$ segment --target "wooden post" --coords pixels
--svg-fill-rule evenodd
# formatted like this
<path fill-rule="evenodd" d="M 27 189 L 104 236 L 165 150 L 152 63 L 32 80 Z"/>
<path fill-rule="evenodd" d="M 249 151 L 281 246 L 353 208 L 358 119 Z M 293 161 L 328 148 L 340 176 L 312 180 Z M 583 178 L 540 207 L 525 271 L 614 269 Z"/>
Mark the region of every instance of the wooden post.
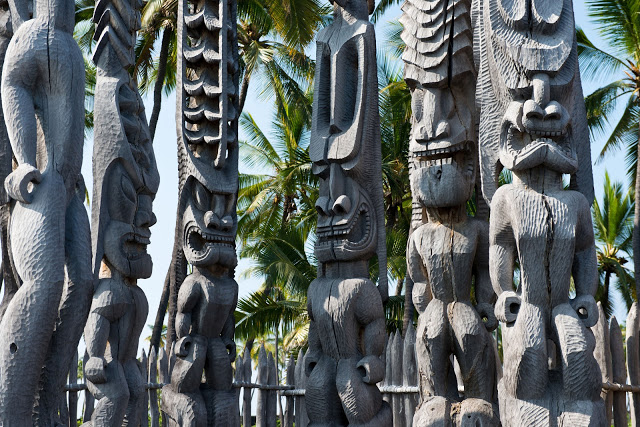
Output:
<path fill-rule="evenodd" d="M 392 385 L 399 386 L 403 384 L 403 368 L 402 364 L 403 360 L 403 340 L 399 331 L 395 333 L 392 345 Z M 404 427 L 404 408 L 403 395 L 396 393 L 392 393 L 392 400 L 393 422 L 393 427 Z"/>
<path fill-rule="evenodd" d="M 293 396 L 286 396 L 286 407 L 284 417 L 284 427 L 293 427 L 294 423 L 294 400 Z M 287 363 L 286 378 L 286 384 L 290 385 L 295 387 L 295 363 L 292 356 L 290 356 Z"/>
<path fill-rule="evenodd" d="M 609 326 L 601 304 L 600 302 L 597 302 L 599 314 L 598 323 L 591 328 L 595 338 L 596 342 L 594 353 L 595 358 L 601 370 L 602 383 L 612 382 L 612 369 L 611 354 L 609 338 Z M 612 412 L 612 400 L 613 392 L 603 389 L 600 396 L 604 399 L 607 417 L 607 424 L 611 426 Z"/>
<path fill-rule="evenodd" d="M 392 355 L 393 341 L 395 334 L 393 331 L 387 338 L 386 346 L 384 354 L 385 354 L 385 378 L 382 384 L 388 386 L 392 384 L 393 371 L 392 362 Z M 389 405 L 392 405 L 392 394 L 388 393 L 383 395 L 383 400 L 389 403 Z"/>
<path fill-rule="evenodd" d="M 84 393 L 85 399 L 85 405 L 83 415 L 83 423 L 89 422 L 91 418 L 93 412 L 95 399 L 88 389 L 85 389 Z M 83 374 L 82 372 L 83 381 L 86 385 L 86 378 L 84 373 L 84 369 L 89 358 L 88 351 L 87 353 L 86 349 L 83 358 Z"/>
<path fill-rule="evenodd" d="M 618 324 L 617 319 L 613 316 L 610 323 L 610 342 L 612 369 L 612 376 L 613 382 L 620 384 L 624 384 L 627 378 L 625 362 L 625 358 L 622 333 Z M 627 419 L 626 392 L 622 391 L 616 391 L 612 393 L 613 419 L 615 427 L 628 427 Z"/>
<path fill-rule="evenodd" d="M 69 391 L 68 399 L 69 399 L 69 419 L 68 427 L 77 427 L 77 415 L 78 393 L 77 391 Z M 73 385 L 77 384 L 78 358 L 78 354 L 76 350 L 69 367 L 69 384 Z"/>
<path fill-rule="evenodd" d="M 155 389 L 149 389 L 147 394 L 149 403 L 150 421 L 151 427 L 160 427 L 159 416 L 159 412 L 157 390 Z M 156 348 L 152 347 L 149 357 L 147 381 L 149 383 L 157 383 L 157 357 Z M 146 410 L 145 412 L 145 419 L 146 417 Z"/>
<path fill-rule="evenodd" d="M 166 384 L 170 383 L 169 368 L 169 360 L 168 356 L 164 347 L 160 347 L 158 353 L 158 360 L 157 367 L 158 365 L 159 383 Z M 168 424 L 166 416 L 162 413 L 161 427 L 167 427 Z"/>
<path fill-rule="evenodd" d="M 268 390 L 267 395 L 267 404 L 266 411 L 267 427 L 277 427 L 277 408 L 278 392 L 275 390 Z M 277 385 L 277 374 L 275 360 L 272 353 L 268 353 L 268 384 L 273 386 Z"/>
<path fill-rule="evenodd" d="M 149 426 L 148 407 L 148 395 L 145 391 L 142 396 L 141 402 L 139 404 L 140 419 L 141 421 L 140 425 L 148 427 Z M 144 349 L 143 348 L 139 362 L 139 369 L 145 384 L 149 382 L 148 375 L 148 366 L 149 360 Z"/>
<path fill-rule="evenodd" d="M 267 420 L 266 420 L 268 400 L 268 395 L 266 390 L 258 389 L 257 394 L 256 423 L 256 427 L 268 427 Z M 268 363 L 266 351 L 263 344 L 260 348 L 258 356 L 258 365 L 257 384 L 262 385 L 268 384 Z"/>
<path fill-rule="evenodd" d="M 417 375 L 417 365 L 415 349 L 416 337 L 416 332 L 412 322 L 409 322 L 404 339 L 403 362 L 403 386 L 418 386 Z M 417 394 L 413 393 L 406 393 L 404 397 L 405 426 L 409 427 L 413 425 L 413 418 L 416 409 L 418 398 Z"/>
<path fill-rule="evenodd" d="M 237 383 L 242 383 L 243 380 L 244 371 L 242 353 L 237 358 L 235 362 L 235 366 L 234 381 Z M 242 414 L 240 411 L 241 406 L 240 404 L 241 388 L 237 386 L 236 391 L 236 400 L 238 403 L 239 416 L 239 420 L 243 419 L 242 418 Z"/>
<path fill-rule="evenodd" d="M 303 396 L 296 396 L 294 400 L 295 414 L 295 427 L 307 427 L 308 423 L 308 418 L 306 410 L 305 397 Z M 302 350 L 299 350 L 295 368 L 295 383 L 296 389 L 306 389 L 306 376 L 304 363 L 305 355 Z"/>
<path fill-rule="evenodd" d="M 627 362 L 629 379 L 631 385 L 640 385 L 640 363 L 639 332 L 638 303 L 634 302 L 627 316 L 626 330 L 627 334 L 626 340 L 627 354 Z M 630 400 L 631 421 L 633 426 L 637 426 L 640 421 L 640 395 L 632 393 Z"/>
<path fill-rule="evenodd" d="M 244 427 L 252 427 L 251 418 L 251 388 L 245 387 L 243 391 L 243 416 L 242 418 Z M 252 363 L 251 356 L 249 348 L 245 348 L 243 366 L 244 371 L 243 376 L 243 381 L 249 383 L 251 382 L 252 378 Z"/>

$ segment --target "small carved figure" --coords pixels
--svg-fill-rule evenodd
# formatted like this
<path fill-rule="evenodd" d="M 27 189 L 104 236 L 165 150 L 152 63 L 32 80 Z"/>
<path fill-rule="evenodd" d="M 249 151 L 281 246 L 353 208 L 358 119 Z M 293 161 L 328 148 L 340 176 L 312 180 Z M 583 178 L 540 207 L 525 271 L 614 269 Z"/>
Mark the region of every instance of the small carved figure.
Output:
<path fill-rule="evenodd" d="M 407 251 L 408 275 L 413 283 L 413 300 L 419 314 L 416 346 L 421 396 L 421 402 L 414 417 L 414 426 L 444 425 L 462 425 L 470 419 L 483 425 L 498 425 L 494 342 L 488 332 L 497 326 L 492 304 L 495 299 L 489 275 L 488 222 L 466 216 L 466 202 L 472 195 L 476 177 L 477 139 L 475 127 L 475 69 L 473 63 L 470 0 L 424 2 L 407 0 L 402 7 L 404 13 L 400 20 L 404 27 L 402 38 L 407 45 L 402 58 L 405 62 L 405 78 L 412 95 L 412 134 L 410 142 L 411 188 L 422 224 L 411 235 Z M 459 395 L 451 358 L 454 354 L 460 366 L 465 400 Z M 471 294 L 472 282 L 477 306 L 472 305 Z"/>
<path fill-rule="evenodd" d="M 238 61 L 236 30 L 236 4 L 234 0 L 207 0 L 200 2 L 181 0 L 179 4 L 178 29 L 178 84 L 180 88 L 177 95 L 178 114 L 179 202 L 174 252 L 175 260 L 171 277 L 171 293 L 168 337 L 173 343 L 171 383 L 163 388 L 163 408 L 172 426 L 240 425 L 236 394 L 232 386 L 233 374 L 232 363 L 235 359 L 236 349 L 233 339 L 235 327 L 234 313 L 237 302 L 238 286 L 233 277 L 236 264 L 235 237 L 237 227 L 236 206 L 238 183 L 237 117 Z M 183 268 L 186 260 L 194 269 L 185 279 Z"/>
<path fill-rule="evenodd" d="M 92 205 L 94 270 L 99 280 L 93 299 L 85 331 L 86 348 L 89 358 L 84 368 L 88 387 L 96 400 L 96 406 L 88 426 L 138 425 L 142 414 L 141 407 L 145 381 L 139 370 L 136 358 L 139 338 L 148 315 L 148 304 L 145 294 L 137 285 L 137 279 L 150 278 L 152 271 L 152 261 L 146 249 L 150 241 L 150 227 L 157 222 L 151 206 L 159 185 L 159 177 L 142 100 L 128 70 L 134 61 L 135 32 L 139 25 L 138 2 L 128 8 L 116 7 L 111 0 L 98 0 L 94 15 L 97 30 L 95 36 L 97 43 L 94 55 L 97 70 L 94 106 L 94 192 Z M 126 27 L 115 28 L 112 22 L 125 22 Z"/>
<path fill-rule="evenodd" d="M 381 164 L 375 42 L 374 28 L 367 18 L 373 7 L 373 2 L 361 0 L 335 0 L 334 5 L 334 22 L 318 34 L 315 90 L 310 152 L 314 173 L 320 177 L 320 196 L 315 204 L 318 212 L 317 240 L 315 250 L 319 263 L 318 278 L 311 283 L 308 292 L 308 310 L 310 318 L 309 349 L 305 361 L 307 377 L 306 402 L 310 425 L 354 425 L 387 426 L 391 424 L 391 411 L 375 384 L 383 379 L 385 369 L 380 357 L 384 349 L 386 331 L 382 303 L 387 296 L 385 235 L 381 178 Z M 380 282 L 378 287 L 369 279 L 369 259 L 377 253 L 379 262 Z"/>
<path fill-rule="evenodd" d="M 0 385 L 0 423 L 6 426 L 47 425 L 55 425 L 58 400 L 87 315 L 93 284 L 91 271 L 89 222 L 83 205 L 84 187 L 80 172 L 82 159 L 84 114 L 84 65 L 81 53 L 72 35 L 74 24 L 74 3 L 69 0 L 36 1 L 34 19 L 28 21 L 12 15 L 13 23 L 27 21 L 17 28 L 7 49 L 2 78 L 2 99 L 8 133 L 17 166 L 4 182 L 8 195 L 15 200 L 10 227 L 11 247 L 16 269 L 23 283 L 9 304 L 0 324 Z M 33 409 L 39 390 L 38 407 Z"/>
<path fill-rule="evenodd" d="M 601 376 L 593 354 L 595 340 L 590 328 L 598 321 L 598 311 L 594 298 L 597 287 L 597 267 L 589 200 L 593 197 L 588 135 L 578 67 L 572 1 L 554 2 L 535 0 L 525 1 L 483 0 L 477 3 L 478 58 L 480 63 L 478 97 L 481 110 L 480 140 L 483 190 L 491 204 L 490 245 L 490 275 L 498 299 L 494 313 L 503 326 L 504 375 L 498 386 L 502 426 L 546 426 L 605 425 L 604 401 L 600 398 Z M 497 177 L 503 166 L 513 171 L 513 183 L 497 189 Z M 572 187 L 580 191 L 564 190 L 562 174 L 571 174 Z M 515 261 L 520 265 L 520 278 L 517 290 L 513 287 Z M 576 297 L 570 300 L 570 280 L 574 282 Z"/>

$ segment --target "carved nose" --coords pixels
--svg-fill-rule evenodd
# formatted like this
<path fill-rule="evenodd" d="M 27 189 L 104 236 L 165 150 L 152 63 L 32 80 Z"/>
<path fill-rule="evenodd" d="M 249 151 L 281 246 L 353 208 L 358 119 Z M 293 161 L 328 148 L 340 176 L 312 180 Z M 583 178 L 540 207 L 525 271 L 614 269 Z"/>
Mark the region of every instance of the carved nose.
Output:
<path fill-rule="evenodd" d="M 417 127 L 417 131 L 414 137 L 417 141 L 431 141 L 446 138 L 450 136 L 450 124 L 446 121 L 442 120 L 434 124 L 428 125 L 420 125 Z"/>
<path fill-rule="evenodd" d="M 351 202 L 348 196 L 344 195 L 340 195 L 333 204 L 332 209 L 333 213 L 337 215 L 344 215 L 350 211 L 351 207 Z"/>
<path fill-rule="evenodd" d="M 139 227 L 150 227 L 156 224 L 157 220 L 156 216 L 152 211 L 146 210 L 138 210 L 135 217 L 135 225 Z"/>
<path fill-rule="evenodd" d="M 205 227 L 224 232 L 230 231 L 233 225 L 233 220 L 229 215 L 225 216 L 221 219 L 217 214 L 211 211 L 209 211 L 204 214 Z"/>
<path fill-rule="evenodd" d="M 328 216 L 330 214 L 329 203 L 329 198 L 325 196 L 320 196 L 317 200 L 315 204 L 316 212 L 320 215 Z"/>

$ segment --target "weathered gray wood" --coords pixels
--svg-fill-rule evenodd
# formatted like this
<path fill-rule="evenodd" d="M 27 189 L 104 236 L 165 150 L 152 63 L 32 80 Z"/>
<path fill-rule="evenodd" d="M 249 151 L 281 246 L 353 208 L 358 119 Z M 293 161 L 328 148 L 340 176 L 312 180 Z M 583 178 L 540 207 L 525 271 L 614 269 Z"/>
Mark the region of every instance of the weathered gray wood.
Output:
<path fill-rule="evenodd" d="M 295 396 L 295 427 L 307 427 L 308 423 L 308 417 L 305 404 L 306 398 L 305 396 Z M 301 349 L 298 354 L 298 357 L 296 361 L 295 374 L 295 384 L 297 389 L 305 389 L 306 384 L 305 363 L 305 354 Z"/>
<path fill-rule="evenodd" d="M 382 385 L 389 386 L 393 384 L 392 377 L 393 379 L 393 367 L 392 362 L 393 340 L 395 336 L 395 332 L 391 332 L 386 339 L 384 355 L 384 359 L 382 359 L 385 364 L 385 376 L 383 380 Z M 392 394 L 388 393 L 383 395 L 383 400 L 390 405 L 392 404 Z"/>
<path fill-rule="evenodd" d="M 286 396 L 286 407 L 284 415 L 284 427 L 294 427 L 294 416 L 295 412 L 294 403 L 294 396 Z M 286 373 L 286 384 L 291 386 L 295 386 L 295 364 L 294 360 L 292 356 L 290 356 L 287 362 Z"/>
<path fill-rule="evenodd" d="M 278 396 L 276 390 L 269 390 L 267 393 L 266 422 L 266 427 L 276 427 L 277 423 L 277 402 Z M 267 362 L 268 376 L 267 383 L 270 385 L 277 385 L 277 378 L 275 361 L 272 353 L 269 351 Z"/>
<path fill-rule="evenodd" d="M 394 337 L 392 345 L 392 385 L 399 386 L 403 384 L 403 339 L 399 330 Z M 405 423 L 404 400 L 402 394 L 393 394 L 392 399 L 393 421 L 393 427 L 404 427 Z"/>
<path fill-rule="evenodd" d="M 483 196 L 490 204 L 490 270 L 493 287 L 498 296 L 494 312 L 502 324 L 504 375 L 498 387 L 502 427 L 529 425 L 606 425 L 606 411 L 601 396 L 602 378 L 594 356 L 595 340 L 590 328 L 597 323 L 599 315 L 594 297 L 598 284 L 597 263 L 590 208 L 593 198 L 589 137 L 579 71 L 572 0 L 540 1 L 479 0 L 474 2 L 476 40 L 474 46 L 479 68 L 477 99 L 480 109 L 479 154 Z M 498 188 L 499 173 L 505 167 L 513 172 L 513 183 Z M 515 259 L 520 261 L 520 283 L 516 292 L 513 286 Z M 571 175 L 570 190 L 564 191 L 562 174 Z M 575 286 L 575 298 L 569 299 L 572 279 Z"/>
<path fill-rule="evenodd" d="M 160 347 L 158 354 L 158 364 L 157 362 L 158 370 L 158 381 L 163 384 L 166 384 L 170 382 L 169 367 L 169 359 L 165 350 L 164 347 Z M 163 413 L 162 415 L 161 426 L 164 427 L 168 426 L 167 418 Z"/>
<path fill-rule="evenodd" d="M 242 422 L 243 426 L 249 427 L 252 425 L 251 420 L 251 388 L 245 387 L 243 391 L 243 409 Z M 250 348 L 245 348 L 243 360 L 244 360 L 244 364 L 243 381 L 250 383 L 252 378 L 252 361 L 250 352 Z"/>
<path fill-rule="evenodd" d="M 243 358 L 241 353 L 237 358 L 235 362 L 234 381 L 237 383 L 243 383 L 244 371 Z M 241 407 L 240 402 L 240 398 L 242 390 L 239 386 L 236 390 L 236 400 L 238 403 L 239 411 Z M 240 413 L 239 416 L 242 421 L 242 413 Z"/>
<path fill-rule="evenodd" d="M 98 280 L 85 330 L 85 340 L 89 357 L 86 366 L 87 386 L 96 399 L 96 406 L 91 419 L 93 425 L 121 425 L 126 418 L 127 425 L 148 425 L 147 410 L 148 395 L 144 387 L 148 380 L 147 357 L 143 351 L 141 362 L 136 359 L 139 338 L 145 325 L 148 312 L 148 303 L 145 295 L 136 280 L 151 277 L 152 261 L 147 249 L 151 235 L 150 228 L 157 222 L 152 210 L 152 204 L 159 185 L 159 176 L 143 105 L 135 80 L 127 70 L 136 61 L 129 46 L 135 45 L 136 30 L 140 27 L 139 3 L 135 2 L 127 7 L 119 7 L 111 0 L 97 0 L 94 17 L 96 46 L 92 57 L 96 67 L 96 84 L 94 104 L 94 123 L 92 235 L 93 271 Z"/>
<path fill-rule="evenodd" d="M 159 419 L 160 415 L 159 411 L 157 389 L 148 389 L 149 416 L 150 426 L 153 427 L 159 427 L 160 423 Z M 147 381 L 150 383 L 154 383 L 158 382 L 157 368 L 158 360 L 155 347 L 153 346 L 149 355 Z M 143 418 L 143 424 L 147 425 L 149 423 Z M 144 413 L 146 414 L 146 409 Z"/>
<path fill-rule="evenodd" d="M 84 403 L 83 422 L 88 422 L 91 418 L 93 412 L 94 406 L 94 398 L 90 391 L 86 388 L 84 392 Z M 86 348 L 83 358 L 83 364 L 82 375 L 83 381 L 86 384 L 85 366 L 89 358 Z"/>
<path fill-rule="evenodd" d="M 415 352 L 416 332 L 412 322 L 409 322 L 404 338 L 403 358 L 402 367 L 403 385 L 409 387 L 417 386 L 418 382 L 417 365 Z M 403 395 L 404 403 L 405 420 L 404 425 L 407 427 L 413 426 L 413 419 L 418 401 L 418 395 L 411 393 Z M 394 417 L 398 416 L 394 413 Z"/>
<path fill-rule="evenodd" d="M 610 323 L 610 347 L 611 353 L 612 375 L 613 382 L 621 384 L 626 383 L 627 376 L 622 333 L 615 316 L 612 316 Z M 627 427 L 627 412 L 626 397 L 627 393 L 623 391 L 614 391 L 612 400 L 613 410 L 613 421 L 615 427 Z"/>
<path fill-rule="evenodd" d="M 71 427 L 77 427 L 77 418 L 78 392 L 73 390 L 68 392 L 69 411 L 68 426 Z M 77 384 L 78 376 L 78 354 L 76 350 L 75 356 L 71 361 L 69 367 L 69 384 L 73 385 Z"/>
<path fill-rule="evenodd" d="M 637 301 L 634 302 L 627 316 L 626 327 L 626 346 L 627 366 L 629 381 L 631 385 L 640 385 L 640 319 Z M 640 420 L 640 394 L 631 394 L 629 405 L 632 425 L 636 426 Z"/>
<path fill-rule="evenodd" d="M 594 335 L 595 341 L 595 345 L 594 356 L 600 368 L 601 373 L 602 383 L 613 382 L 612 373 L 612 367 L 611 350 L 609 332 L 609 325 L 601 304 L 599 301 L 597 304 L 599 313 L 598 322 L 591 329 Z M 605 402 L 607 418 L 607 425 L 611 425 L 612 417 L 612 404 L 613 392 L 602 389 L 601 396 Z"/>
<path fill-rule="evenodd" d="M 464 418 L 464 422 L 497 426 L 496 376 L 492 337 L 488 334 L 498 325 L 493 310 L 494 294 L 489 275 L 489 228 L 486 221 L 466 216 L 466 204 L 473 193 L 476 182 L 478 149 L 477 145 L 475 95 L 476 72 L 473 60 L 473 33 L 471 21 L 471 0 L 432 1 L 406 0 L 402 7 L 402 38 L 406 45 L 402 58 L 405 65 L 405 80 L 411 91 L 412 107 L 412 128 L 409 146 L 410 178 L 413 211 L 412 220 L 413 231 L 407 246 L 407 282 L 412 284 L 412 301 L 419 315 L 415 347 L 421 399 L 412 422 L 416 426 L 455 424 Z M 466 402 L 460 402 L 453 360 L 457 360 L 460 367 L 459 381 L 464 384 Z M 394 403 L 394 423 L 400 409 Z M 472 304 L 472 283 L 476 304 Z"/>
<path fill-rule="evenodd" d="M 139 362 L 139 367 L 142 379 L 145 384 L 150 383 L 154 383 L 158 381 L 156 379 L 151 380 L 151 377 L 149 373 L 149 364 L 152 363 L 150 356 L 148 358 L 145 351 L 143 348 Z M 149 427 L 149 394 L 145 391 L 142 396 L 139 402 L 140 404 L 140 425 L 144 427 Z"/>
<path fill-rule="evenodd" d="M 305 400 L 310 424 L 390 426 L 392 413 L 376 385 L 384 378 L 385 367 L 380 358 L 384 350 L 385 330 L 383 303 L 388 297 L 386 241 L 381 170 L 381 152 L 375 31 L 367 16 L 373 11 L 374 1 L 341 0 L 333 2 L 334 21 L 317 34 L 316 67 L 309 152 L 313 173 L 319 177 L 319 196 L 315 205 L 318 212 L 315 252 L 318 263 L 318 276 L 308 287 L 307 306 L 310 319 L 309 336 L 309 349 L 305 358 L 305 369 L 307 376 Z M 374 284 L 368 272 L 368 261 L 377 254 L 379 273 L 378 285 Z"/>
<path fill-rule="evenodd" d="M 8 15 L 6 5 L 3 12 L 3 27 L 11 18 L 14 36 L 7 46 L 4 34 L 2 44 L 6 49 L 3 66 L 1 89 L 2 109 L 15 164 L 12 171 L 4 168 L 10 164 L 9 150 L 2 147 L 2 174 L 10 172 L 3 181 L 2 205 L 12 198 L 13 204 L 8 232 L 13 263 L 22 283 L 3 310 L 0 335 L 0 424 L 7 426 L 32 426 L 34 413 L 38 413 L 38 422 L 47 425 L 55 423 L 64 385 L 85 323 L 93 286 L 89 224 L 84 205 L 84 184 L 81 176 L 84 118 L 84 64 L 81 51 L 72 36 L 74 24 L 73 4 L 65 0 L 35 0 L 32 9 L 27 2 L 9 1 L 12 11 L 33 9 L 35 17 Z"/>
<path fill-rule="evenodd" d="M 268 406 L 268 390 L 258 389 L 257 392 L 256 419 L 256 427 L 269 427 L 267 416 Z M 266 385 L 268 384 L 269 377 L 268 366 L 268 359 L 264 345 L 263 343 L 260 348 L 258 356 L 257 377 L 257 384 Z"/>

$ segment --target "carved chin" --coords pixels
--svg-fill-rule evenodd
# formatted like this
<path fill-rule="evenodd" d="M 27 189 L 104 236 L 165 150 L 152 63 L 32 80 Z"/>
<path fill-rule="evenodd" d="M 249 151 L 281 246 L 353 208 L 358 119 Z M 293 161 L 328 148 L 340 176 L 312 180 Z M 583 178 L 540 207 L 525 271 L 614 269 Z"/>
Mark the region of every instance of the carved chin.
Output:
<path fill-rule="evenodd" d="M 149 237 L 134 233 L 117 234 L 108 229 L 105 238 L 104 256 L 123 276 L 134 279 L 145 279 L 150 277 L 152 272 L 152 260 L 150 256 L 147 252 L 147 246 L 149 242 Z"/>
<path fill-rule="evenodd" d="M 468 141 L 435 150 L 426 150 L 412 153 L 412 160 L 413 170 L 410 178 L 412 191 L 422 205 L 428 207 L 456 207 L 466 202 L 471 196 L 475 180 L 475 167 L 476 163 L 474 145 Z"/>
<path fill-rule="evenodd" d="M 237 263 L 237 259 L 235 249 L 235 242 L 233 237 L 220 236 L 204 232 L 201 228 L 194 224 L 186 226 L 185 238 L 183 247 L 187 261 L 193 265 L 200 266 L 214 265 L 217 264 L 231 268 L 235 267 Z"/>
<path fill-rule="evenodd" d="M 368 204 L 362 203 L 354 212 L 346 223 L 342 225 L 324 226 L 318 226 L 317 233 L 318 237 L 315 248 L 316 256 L 319 262 L 342 261 L 350 261 L 359 259 L 375 251 L 376 238 L 373 226 L 372 216 Z"/>

